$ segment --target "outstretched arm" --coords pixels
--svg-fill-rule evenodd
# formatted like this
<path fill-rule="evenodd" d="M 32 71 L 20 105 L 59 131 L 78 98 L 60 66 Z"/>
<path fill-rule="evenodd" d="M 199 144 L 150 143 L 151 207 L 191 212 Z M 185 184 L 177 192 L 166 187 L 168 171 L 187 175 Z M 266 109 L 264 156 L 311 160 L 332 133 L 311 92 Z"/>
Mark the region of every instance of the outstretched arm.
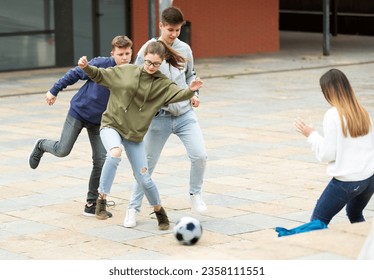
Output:
<path fill-rule="evenodd" d="M 58 94 L 62 91 L 69 86 L 76 84 L 78 81 L 82 80 L 86 80 L 90 79 L 88 77 L 82 69 L 78 66 L 71 69 L 64 74 L 58 81 L 54 83 L 53 87 L 48 91 L 46 92 L 45 97 L 46 102 L 48 105 L 52 105 L 56 102 Z"/>
<path fill-rule="evenodd" d="M 82 56 L 78 61 L 78 65 L 87 75 L 91 80 L 110 89 L 111 87 L 111 81 L 114 67 L 102 68 L 97 67 L 89 64 L 86 56 Z"/>
<path fill-rule="evenodd" d="M 203 81 L 198 78 L 197 78 L 191 82 L 188 88 L 184 89 L 182 89 L 174 83 L 171 84 L 169 88 L 165 102 L 165 106 L 171 103 L 174 103 L 190 99 L 194 94 L 196 90 L 200 89 L 203 85 Z"/>

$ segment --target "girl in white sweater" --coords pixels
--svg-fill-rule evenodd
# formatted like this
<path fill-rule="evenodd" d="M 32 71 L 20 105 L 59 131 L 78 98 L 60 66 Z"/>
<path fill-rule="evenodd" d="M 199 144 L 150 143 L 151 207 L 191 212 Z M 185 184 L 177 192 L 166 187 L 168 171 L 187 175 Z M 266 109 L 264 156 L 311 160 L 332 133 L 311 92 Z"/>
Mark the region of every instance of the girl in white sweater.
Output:
<path fill-rule="evenodd" d="M 323 125 L 324 136 L 320 135 L 311 125 L 307 125 L 302 119 L 296 119 L 295 124 L 297 131 L 306 136 L 319 161 L 328 163 L 327 174 L 332 178 L 318 200 L 310 221 L 319 220 L 328 225 L 333 217 L 345 206 L 347 215 L 351 223 L 365 221 L 363 211 L 373 194 L 374 190 L 374 134 L 370 116 L 363 106 L 359 104 L 348 80 L 344 73 L 336 69 L 331 69 L 320 78 L 320 85 L 325 98 L 332 107 L 324 114 Z"/>

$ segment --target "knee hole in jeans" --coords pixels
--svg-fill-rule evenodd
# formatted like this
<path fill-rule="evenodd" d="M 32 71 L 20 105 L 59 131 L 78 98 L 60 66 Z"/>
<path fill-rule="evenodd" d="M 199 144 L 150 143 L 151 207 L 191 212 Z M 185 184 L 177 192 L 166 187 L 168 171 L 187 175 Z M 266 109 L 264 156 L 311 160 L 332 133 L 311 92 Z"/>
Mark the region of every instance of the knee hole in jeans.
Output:
<path fill-rule="evenodd" d="M 141 168 L 140 172 L 142 173 L 140 174 L 145 174 L 147 172 L 147 168 L 146 167 L 142 167 L 144 168 Z"/>
<path fill-rule="evenodd" d="M 122 154 L 122 149 L 118 147 L 115 147 L 111 149 L 110 152 L 110 156 L 116 158 L 120 158 Z"/>

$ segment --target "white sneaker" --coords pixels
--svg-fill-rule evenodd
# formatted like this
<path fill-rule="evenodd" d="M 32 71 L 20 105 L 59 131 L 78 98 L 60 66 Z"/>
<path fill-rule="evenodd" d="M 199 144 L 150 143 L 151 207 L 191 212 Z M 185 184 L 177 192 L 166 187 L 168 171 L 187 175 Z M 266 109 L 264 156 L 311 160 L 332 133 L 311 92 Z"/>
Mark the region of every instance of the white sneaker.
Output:
<path fill-rule="evenodd" d="M 200 193 L 193 195 L 191 193 L 190 197 L 193 210 L 197 211 L 198 212 L 203 212 L 207 210 L 207 207 L 202 198 L 202 197 L 201 193 Z"/>
<path fill-rule="evenodd" d="M 126 217 L 125 217 L 123 225 L 128 228 L 135 227 L 136 225 L 136 215 L 137 213 L 135 209 L 128 209 L 126 212 Z"/>

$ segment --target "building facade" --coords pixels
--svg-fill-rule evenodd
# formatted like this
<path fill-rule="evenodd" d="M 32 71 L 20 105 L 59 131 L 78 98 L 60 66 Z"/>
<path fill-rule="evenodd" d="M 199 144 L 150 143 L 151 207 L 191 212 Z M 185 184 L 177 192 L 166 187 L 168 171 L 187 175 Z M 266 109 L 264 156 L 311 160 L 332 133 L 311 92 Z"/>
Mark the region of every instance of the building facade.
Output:
<path fill-rule="evenodd" d="M 180 38 L 192 46 L 195 58 L 200 58 L 242 55 L 263 52 L 275 52 L 279 50 L 279 30 L 322 33 L 323 5 L 330 5 L 330 30 L 324 30 L 324 34 L 331 32 L 334 37 L 337 33 L 374 36 L 374 1 L 360 0 L 238 0 L 231 1 L 223 0 L 31 0 L 0 0 L 0 71 L 5 71 L 74 66 L 79 56 L 86 55 L 90 58 L 96 56 L 109 56 L 111 49 L 110 42 L 114 36 L 121 34 L 127 35 L 133 40 L 135 54 L 144 42 L 154 36 L 158 36 L 159 15 L 163 8 L 173 5 L 181 8 L 187 21 Z"/>
<path fill-rule="evenodd" d="M 279 30 L 278 26 L 279 8 L 278 0 L 236 0 L 232 1 L 222 0 L 173 0 L 173 5 L 180 8 L 183 12 L 186 20 L 189 24 L 190 32 L 190 43 L 196 58 L 201 58 L 223 56 L 240 55 L 261 52 L 274 52 L 279 50 Z M 132 6 L 132 37 L 135 43 L 135 51 L 148 37 L 148 19 L 143 17 L 147 12 L 147 6 L 148 0 L 134 0 Z"/>
<path fill-rule="evenodd" d="M 130 30 L 130 0 L 4 0 L 0 0 L 1 7 L 0 12 L 0 71 L 70 66 L 74 65 L 79 57 L 85 54 L 90 57 L 98 55 L 106 56 L 110 55 L 112 38 L 118 34 L 128 34 Z"/>
<path fill-rule="evenodd" d="M 184 13 L 187 23 L 183 32 L 185 39 L 192 45 L 195 58 L 238 55 L 260 52 L 273 52 L 279 50 L 278 19 L 278 0 L 237 0 L 233 1 L 219 0 L 176 0 L 172 1 L 160 0 L 7 0 L 0 0 L 0 71 L 6 71 L 71 66 L 75 65 L 78 58 L 83 55 L 90 57 L 97 56 L 109 56 L 111 49 L 111 41 L 114 36 L 121 34 L 127 35 L 133 40 L 135 53 L 150 36 L 150 28 L 154 28 L 154 34 L 158 35 L 159 12 L 166 2 L 171 2 L 175 6 L 180 7 Z M 153 17 L 149 11 L 152 4 L 155 8 Z"/>

